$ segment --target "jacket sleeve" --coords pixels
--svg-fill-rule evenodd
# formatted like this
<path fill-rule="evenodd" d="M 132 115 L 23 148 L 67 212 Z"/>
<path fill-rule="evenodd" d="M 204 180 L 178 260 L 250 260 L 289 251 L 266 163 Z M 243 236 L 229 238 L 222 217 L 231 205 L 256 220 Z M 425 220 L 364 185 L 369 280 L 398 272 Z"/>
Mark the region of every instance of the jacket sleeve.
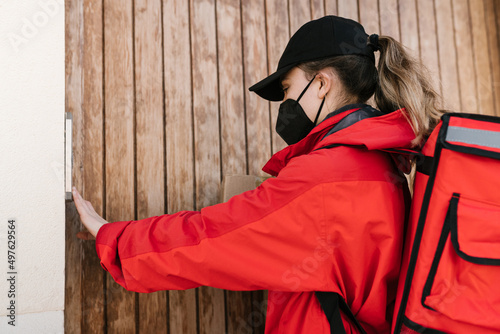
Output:
<path fill-rule="evenodd" d="M 227 202 L 207 207 L 199 211 L 184 211 L 169 215 L 156 216 L 136 221 L 123 221 L 107 224 L 101 227 L 96 237 L 96 248 L 102 267 L 110 273 L 116 282 L 128 290 L 143 292 L 194 288 L 201 285 L 232 290 L 256 290 L 263 289 L 285 291 L 337 291 L 339 284 L 332 276 L 339 272 L 338 263 L 353 260 L 336 258 L 334 254 L 342 247 L 354 249 L 360 248 L 348 235 L 350 231 L 357 228 L 355 224 L 366 225 L 361 216 L 370 215 L 371 206 L 375 212 L 379 205 L 362 203 L 362 209 L 352 205 L 353 188 L 362 196 L 385 196 L 380 191 L 372 189 L 383 187 L 388 182 L 368 183 L 352 182 L 325 181 L 321 163 L 307 157 L 297 157 L 282 170 L 277 178 L 269 179 L 256 189 L 233 197 Z M 374 215 L 374 224 L 382 224 L 385 218 Z M 385 239 L 393 232 L 381 229 Z M 339 239 L 344 240 L 339 247 Z"/>
<path fill-rule="evenodd" d="M 96 240 L 96 248 L 102 267 L 110 273 L 116 282 L 128 290 L 140 292 L 192 288 L 202 285 L 234 290 L 272 289 L 285 291 L 314 290 L 326 280 L 318 278 L 326 274 L 326 269 L 316 263 L 309 263 L 314 272 L 302 271 L 303 261 L 314 262 L 316 258 L 325 260 L 332 251 L 325 234 L 322 218 L 321 193 L 321 184 L 309 182 L 298 175 L 303 175 L 303 166 L 298 163 L 284 169 L 279 177 L 267 180 L 257 188 L 234 197 L 227 202 L 207 207 L 199 211 L 184 211 L 174 214 L 157 216 L 135 221 L 122 221 L 106 224 L 100 228 Z"/>

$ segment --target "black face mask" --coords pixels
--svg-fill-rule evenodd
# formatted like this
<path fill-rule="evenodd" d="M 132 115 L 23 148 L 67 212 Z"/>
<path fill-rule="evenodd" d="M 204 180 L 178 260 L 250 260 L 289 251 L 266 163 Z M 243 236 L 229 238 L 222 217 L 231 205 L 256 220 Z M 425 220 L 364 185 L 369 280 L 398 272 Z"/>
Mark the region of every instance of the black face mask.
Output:
<path fill-rule="evenodd" d="M 315 126 L 325 100 L 325 97 L 323 100 L 318 111 L 314 122 L 311 121 L 298 102 L 312 82 L 315 78 L 314 76 L 313 78 L 304 89 L 297 100 L 289 99 L 280 104 L 277 122 L 276 123 L 276 131 L 285 142 L 289 145 L 295 144 L 296 143 L 307 136 L 307 135 Z"/>

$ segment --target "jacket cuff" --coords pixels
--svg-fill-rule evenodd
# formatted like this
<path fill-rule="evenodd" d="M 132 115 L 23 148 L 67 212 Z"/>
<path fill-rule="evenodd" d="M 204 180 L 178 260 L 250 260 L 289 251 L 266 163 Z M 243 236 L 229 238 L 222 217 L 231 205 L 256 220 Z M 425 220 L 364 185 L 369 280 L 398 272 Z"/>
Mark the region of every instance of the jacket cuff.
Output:
<path fill-rule="evenodd" d="M 99 258 L 101 267 L 105 270 L 109 272 L 116 282 L 126 288 L 125 280 L 123 274 L 120 258 L 118 252 L 118 239 L 126 228 L 132 221 L 121 221 L 117 222 L 104 224 L 99 230 L 96 236 L 96 251 Z"/>

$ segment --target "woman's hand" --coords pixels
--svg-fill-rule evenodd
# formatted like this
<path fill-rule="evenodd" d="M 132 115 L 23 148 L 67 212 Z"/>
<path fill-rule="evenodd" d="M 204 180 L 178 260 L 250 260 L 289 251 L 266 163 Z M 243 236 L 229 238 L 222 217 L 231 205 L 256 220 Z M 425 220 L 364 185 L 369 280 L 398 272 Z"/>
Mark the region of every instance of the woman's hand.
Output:
<path fill-rule="evenodd" d="M 88 231 L 82 231 L 77 233 L 77 237 L 84 240 L 91 240 L 95 238 L 100 227 L 108 222 L 98 215 L 90 202 L 83 199 L 74 186 L 72 191 L 75 204 L 80 216 L 81 221 Z"/>

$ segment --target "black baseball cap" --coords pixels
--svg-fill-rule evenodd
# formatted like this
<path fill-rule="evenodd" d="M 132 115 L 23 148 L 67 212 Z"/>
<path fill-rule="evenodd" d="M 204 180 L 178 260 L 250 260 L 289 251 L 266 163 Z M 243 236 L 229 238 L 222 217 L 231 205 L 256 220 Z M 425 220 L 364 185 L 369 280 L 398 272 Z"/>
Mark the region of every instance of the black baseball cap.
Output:
<path fill-rule="evenodd" d="M 249 90 L 253 91 L 266 100 L 275 101 L 283 100 L 284 96 L 280 83 L 280 77 L 297 65 L 301 63 L 323 59 L 335 56 L 348 55 L 358 55 L 367 56 L 375 62 L 374 49 L 368 43 L 368 36 L 361 24 L 353 20 L 341 17 L 330 15 L 306 23 L 291 37 L 279 61 L 278 66 L 276 71 L 264 79 L 250 87 Z"/>

